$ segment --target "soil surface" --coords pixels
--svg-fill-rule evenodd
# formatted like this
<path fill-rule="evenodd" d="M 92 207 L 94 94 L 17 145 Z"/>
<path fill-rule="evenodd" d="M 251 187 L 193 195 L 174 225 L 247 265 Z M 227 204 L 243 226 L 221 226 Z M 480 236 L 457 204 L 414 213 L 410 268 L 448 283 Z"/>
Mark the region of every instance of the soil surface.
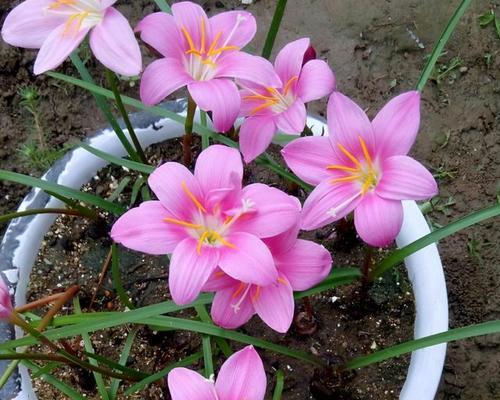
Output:
<path fill-rule="evenodd" d="M 500 86 L 499 81 L 500 62 L 499 39 L 491 25 L 483 29 L 479 26 L 478 17 L 493 8 L 500 14 L 497 1 L 478 0 L 474 2 L 464 16 L 439 61 L 436 73 L 423 92 L 421 130 L 412 154 L 434 171 L 439 180 L 440 194 L 428 216 L 435 227 L 498 201 L 500 172 L 499 167 Z M 428 55 L 457 2 L 404 0 L 393 1 L 361 0 L 350 1 L 314 0 L 309 2 L 290 0 L 275 49 L 296 38 L 309 36 L 322 59 L 327 59 L 337 75 L 338 89 L 357 100 L 372 116 L 392 96 L 414 87 Z M 83 137 L 103 125 L 104 121 L 88 93 L 45 76 L 35 77 L 32 73 L 34 53 L 0 43 L 0 168 L 41 176 L 41 172 L 20 158 L 19 146 L 33 138 L 35 121 L 20 101 L 19 90 L 28 86 L 36 88 L 39 94 L 39 124 L 49 146 L 59 148 Z M 498 242 L 500 236 L 492 220 L 442 241 L 440 247 L 448 285 L 450 304 L 450 327 L 458 327 L 500 317 L 500 280 Z M 442 381 L 437 399 L 491 399 L 500 397 L 500 368 L 498 362 L 499 336 L 489 336 L 450 344 Z M 253 45 L 260 50 L 276 3 L 271 0 L 259 0 L 247 8 L 257 16 L 259 30 Z M 0 181 L 0 213 L 15 209 L 27 188 Z M 135 23 L 142 16 L 156 10 L 153 2 L 141 0 L 132 2 L 122 2 L 117 6 Z M 239 1 L 201 1 L 211 13 L 240 5 Z M 137 87 L 123 82 L 123 91 L 137 97 Z M 310 106 L 313 112 L 324 113 L 326 100 Z M 12 2 L 0 1 L 0 11 L 3 16 L 13 6 Z M 97 77 L 101 69 L 90 59 L 88 65 Z M 67 62 L 59 70 L 66 73 L 75 73 Z M 388 379 L 396 374 L 386 369 Z M 388 393 L 386 398 L 397 397 Z"/>

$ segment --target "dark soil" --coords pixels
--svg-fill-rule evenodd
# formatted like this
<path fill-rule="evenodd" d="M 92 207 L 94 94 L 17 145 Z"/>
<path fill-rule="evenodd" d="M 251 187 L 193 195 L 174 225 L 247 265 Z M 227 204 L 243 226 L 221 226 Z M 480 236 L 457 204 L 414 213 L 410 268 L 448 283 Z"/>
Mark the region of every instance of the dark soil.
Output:
<path fill-rule="evenodd" d="M 499 40 L 492 26 L 480 29 L 477 17 L 495 7 L 499 13 L 497 1 L 478 0 L 474 2 L 461 21 L 439 62 L 443 72 L 457 56 L 461 65 L 436 81 L 430 81 L 423 93 L 421 131 L 412 154 L 439 175 L 440 201 L 428 216 L 433 224 L 445 224 L 476 209 L 492 204 L 498 199 L 500 102 L 499 68 L 500 64 Z M 355 99 L 372 115 L 391 97 L 414 86 L 429 53 L 457 2 L 404 0 L 394 1 L 359 0 L 351 1 L 314 0 L 309 2 L 290 0 L 275 49 L 298 37 L 309 36 L 321 57 L 327 58 L 337 75 L 339 89 Z M 20 161 L 17 150 L 31 134 L 32 119 L 19 103 L 18 90 L 26 86 L 36 86 L 41 98 L 40 107 L 41 122 L 48 144 L 56 147 L 85 136 L 104 124 L 89 93 L 43 76 L 32 76 L 33 52 L 13 48 L 0 42 L 0 168 L 41 175 Z M 498 229 L 489 221 L 440 242 L 440 248 L 449 289 L 451 328 L 500 318 Z M 489 336 L 450 344 L 438 399 L 491 399 L 500 397 L 500 368 L 498 362 L 499 336 Z M 258 18 L 259 30 L 254 46 L 260 50 L 273 11 L 274 1 L 261 0 L 248 7 Z M 0 210 L 4 213 L 16 208 L 26 191 L 25 187 L 0 182 Z M 151 1 L 120 2 L 119 7 L 134 22 L 155 9 Z M 315 335 L 320 336 L 332 331 L 329 341 L 323 337 L 319 343 L 326 346 L 334 342 L 337 350 L 342 332 L 333 332 L 339 317 L 331 321 L 320 321 L 323 327 Z M 339 300 L 332 306 L 324 299 L 317 299 L 317 314 L 322 317 L 347 306 Z M 241 4 L 235 0 L 222 2 L 208 1 L 202 3 L 213 12 Z M 283 398 L 291 398 L 293 391 L 304 389 L 304 383 L 299 379 Z M 396 374 L 380 363 L 381 375 L 391 380 Z M 322 113 L 326 109 L 324 100 L 311 107 L 311 111 Z M 11 2 L 1 1 L 0 8 L 2 15 L 12 7 Z M 124 83 L 124 90 L 137 97 L 137 88 Z M 356 332 L 365 331 L 366 320 L 360 320 Z M 60 70 L 66 73 L 74 73 L 67 62 Z M 341 250 L 335 249 L 334 255 L 337 262 L 342 259 Z M 88 65 L 97 76 L 98 67 L 90 60 Z M 395 335 L 389 337 L 396 342 L 406 337 Z M 322 355 L 330 347 L 316 348 Z M 381 330 L 376 333 L 387 338 L 387 332 Z M 360 349 L 367 350 L 368 339 Z M 364 392 L 359 398 L 371 398 Z M 397 396 L 387 393 L 385 399 Z"/>

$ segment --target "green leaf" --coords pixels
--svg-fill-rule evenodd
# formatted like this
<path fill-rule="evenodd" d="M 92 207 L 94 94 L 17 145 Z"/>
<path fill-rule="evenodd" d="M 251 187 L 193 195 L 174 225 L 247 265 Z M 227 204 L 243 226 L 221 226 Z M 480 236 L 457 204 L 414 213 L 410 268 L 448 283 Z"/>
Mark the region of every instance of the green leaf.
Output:
<path fill-rule="evenodd" d="M 0 224 L 10 221 L 12 219 L 28 216 L 42 214 L 60 214 L 77 216 L 86 217 L 86 216 L 75 210 L 54 208 L 44 208 L 40 209 L 30 209 L 22 211 L 12 212 L 14 213 L 5 214 L 0 216 Z"/>
<path fill-rule="evenodd" d="M 144 178 L 142 176 L 137 178 L 133 185 L 132 190 L 131 196 L 130 205 L 131 206 L 135 204 L 140 190 L 142 186 L 145 182 Z"/>
<path fill-rule="evenodd" d="M 347 369 L 356 369 L 407 353 L 423 348 L 442 343 L 478 336 L 500 332 L 500 320 L 496 320 L 460 328 L 453 329 L 446 332 L 441 333 L 402 343 L 376 352 L 369 355 L 358 357 L 348 362 L 345 367 Z"/>
<path fill-rule="evenodd" d="M 134 309 L 135 307 L 130 300 L 128 295 L 123 287 L 119 262 L 119 250 L 116 244 L 112 244 L 112 275 L 114 288 L 122 304 L 130 309 Z"/>
<path fill-rule="evenodd" d="M 494 21 L 495 17 L 493 10 L 489 10 L 489 11 L 482 15 L 478 17 L 478 20 L 481 27 L 483 28 L 490 24 L 490 23 Z"/>
<path fill-rule="evenodd" d="M 218 346 L 226 358 L 230 357 L 233 353 L 231 348 L 225 339 L 219 337 L 215 337 L 215 340 Z M 205 305 L 194 306 L 196 311 L 199 317 L 202 322 L 213 324 L 212 320 L 206 309 Z"/>
<path fill-rule="evenodd" d="M 202 335 L 202 343 L 204 363 L 204 368 L 205 376 L 208 380 L 214 374 L 214 370 L 212 354 L 211 341 L 210 336 L 206 335 Z M 207 322 L 206 317 L 208 314 L 205 309 L 203 305 L 195 306 L 195 310 L 196 310 L 200 319 L 205 319 L 205 322 Z"/>
<path fill-rule="evenodd" d="M 472 213 L 467 216 L 453 222 L 428 234 L 404 247 L 394 251 L 373 268 L 371 275 L 371 279 L 374 279 L 380 276 L 386 271 L 402 262 L 406 257 L 427 246 L 466 228 L 490 218 L 498 216 L 500 213 L 500 204 L 496 204 L 494 205 Z"/>
<path fill-rule="evenodd" d="M 268 33 L 267 34 L 264 46 L 262 53 L 262 57 L 269 59 L 271 55 L 275 40 L 278 33 L 285 10 L 287 4 L 287 0 L 278 0 Z"/>
<path fill-rule="evenodd" d="M 83 192 L 51 182 L 37 178 L 4 170 L 0 170 L 0 180 L 6 180 L 33 187 L 37 187 L 45 191 L 49 191 L 68 198 L 81 201 L 85 203 L 93 205 L 117 215 L 121 214 L 126 210 L 123 206 L 110 202 L 89 193 Z"/>
<path fill-rule="evenodd" d="M 272 400 L 280 400 L 281 398 L 284 386 L 284 374 L 282 370 L 278 370 L 276 376 L 276 382 L 275 389 L 274 391 Z"/>
<path fill-rule="evenodd" d="M 334 268 L 332 271 L 324 280 L 314 287 L 308 290 L 294 293 L 294 298 L 299 299 L 313 295 L 328 290 L 338 287 L 345 284 L 349 284 L 357 280 L 361 277 L 361 271 L 357 268 Z"/>
<path fill-rule="evenodd" d="M 498 38 L 500 38 L 500 17 L 496 17 L 495 20 L 495 27 Z"/>
<path fill-rule="evenodd" d="M 166 0 L 154 0 L 157 5 L 160 9 L 162 11 L 166 13 L 171 13 L 171 9 Z"/>
<path fill-rule="evenodd" d="M 112 202 L 118 199 L 118 198 L 128 185 L 130 183 L 131 179 L 129 176 L 125 176 L 120 182 L 117 187 L 111 194 L 107 199 L 107 200 Z"/>
<path fill-rule="evenodd" d="M 124 347 L 120 356 L 119 363 L 124 366 L 126 365 L 131 349 L 137 333 L 139 329 L 134 327 L 128 335 L 124 345 Z M 119 388 L 120 380 L 116 378 L 113 378 L 111 384 L 110 389 L 110 393 L 112 400 L 116 399 L 118 390 Z"/>

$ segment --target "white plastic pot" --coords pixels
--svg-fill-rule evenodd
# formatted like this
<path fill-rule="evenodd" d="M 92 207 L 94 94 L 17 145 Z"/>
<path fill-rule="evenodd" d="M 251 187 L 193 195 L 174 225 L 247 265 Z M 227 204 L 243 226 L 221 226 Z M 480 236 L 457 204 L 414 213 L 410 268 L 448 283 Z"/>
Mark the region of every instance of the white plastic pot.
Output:
<path fill-rule="evenodd" d="M 442 266 L 436 245 L 431 245 L 406 258 L 405 262 L 415 295 L 416 315 L 414 333 L 415 339 L 448 330 L 448 309 L 447 294 Z M 51 214 L 44 214 L 13 220 L 8 227 L 0 247 L 0 271 L 12 286 L 16 307 L 25 303 L 27 286 L 31 270 L 37 256 L 43 237 L 53 223 L 56 216 Z M 442 344 L 413 352 L 406 380 L 400 396 L 404 400 L 430 400 L 434 398 L 440 379 L 446 351 L 446 344 Z M 107 162 L 80 148 L 76 148 L 60 160 L 44 175 L 43 179 L 76 189 L 90 181 L 97 171 L 106 166 Z M 169 119 L 157 117 L 144 113 L 132 114 L 131 119 L 141 143 L 145 147 L 169 139 L 179 137 L 183 134 L 183 126 Z M 428 224 L 414 201 L 406 201 L 404 205 L 404 221 L 402 229 L 397 238 L 397 246 L 403 246 L 414 241 L 429 232 Z M 30 377 L 26 368 L 20 366 L 19 371 L 0 392 L 0 399 L 36 400 L 36 396 L 33 391 Z M 113 155 L 122 157 L 126 152 L 111 129 L 103 129 L 87 140 L 88 144 Z M 33 189 L 20 205 L 18 211 L 34 208 L 62 206 L 61 202 L 38 189 Z M 181 100 L 163 105 L 168 109 L 185 115 L 186 101 Z M 0 340 L 4 341 L 13 338 L 13 332 L 7 324 L 0 322 Z M 309 116 L 308 124 L 313 127 L 314 132 L 319 135 L 325 126 L 324 122 Z M 7 364 L 0 362 L 0 374 Z M 22 332 L 16 332 L 16 336 L 20 336 Z"/>

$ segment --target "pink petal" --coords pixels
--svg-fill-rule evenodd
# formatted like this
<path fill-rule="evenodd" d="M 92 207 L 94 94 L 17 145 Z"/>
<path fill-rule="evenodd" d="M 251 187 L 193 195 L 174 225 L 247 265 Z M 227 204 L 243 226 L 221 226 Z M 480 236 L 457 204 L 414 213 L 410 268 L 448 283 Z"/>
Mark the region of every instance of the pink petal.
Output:
<path fill-rule="evenodd" d="M 216 77 L 234 78 L 252 82 L 263 86 L 280 87 L 282 83 L 276 74 L 272 65 L 269 61 L 261 57 L 238 51 L 223 54 L 217 62 L 217 66 Z"/>
<path fill-rule="evenodd" d="M 212 40 L 214 40 L 216 35 L 220 32 L 222 33 L 219 39 L 217 48 L 221 47 L 225 43 L 229 46 L 238 46 L 240 49 L 244 47 L 252 40 L 255 35 L 257 27 L 255 18 L 251 13 L 244 11 L 238 10 L 219 13 L 209 19 L 213 36 Z M 232 29 L 237 25 L 237 29 Z"/>
<path fill-rule="evenodd" d="M 142 69 L 142 59 L 140 49 L 132 29 L 127 19 L 119 12 L 110 6 L 107 10 L 101 22 L 94 27 L 90 35 L 90 46 L 97 59 L 106 67 L 119 74 L 126 76 L 135 76 L 139 74 Z"/>
<path fill-rule="evenodd" d="M 149 176 L 148 183 L 151 188 L 162 204 L 174 218 L 190 222 L 193 214 L 197 209 L 197 206 L 188 193 L 193 195 L 200 204 L 203 200 L 202 191 L 198 184 L 197 180 L 187 168 L 180 164 L 175 162 L 167 162 L 159 167 Z"/>
<path fill-rule="evenodd" d="M 212 145 L 201 152 L 197 159 L 194 174 L 204 194 L 208 194 L 212 189 L 219 189 L 230 188 L 235 191 L 240 190 L 243 176 L 243 165 L 239 151 L 233 148 L 221 145 Z M 234 187 L 235 183 L 239 186 Z"/>
<path fill-rule="evenodd" d="M 240 149 L 243 155 L 245 162 L 249 163 L 265 151 L 270 144 L 276 131 L 276 126 L 272 118 L 265 116 L 253 116 L 245 119 L 240 128 L 239 139 Z"/>
<path fill-rule="evenodd" d="M 320 99 L 331 94 L 335 88 L 335 77 L 330 67 L 325 61 L 319 60 L 311 60 L 304 65 L 297 84 L 297 94 L 304 103 Z"/>
<path fill-rule="evenodd" d="M 168 211 L 163 207 L 159 201 L 146 201 L 139 206 L 129 210 L 118 219 L 113 225 L 111 232 L 111 236 L 115 242 L 120 243 L 126 247 L 134 250 L 150 254 L 163 255 L 171 253 L 175 248 L 187 235 L 186 231 L 178 226 L 165 222 L 164 218 L 169 217 Z"/>
<path fill-rule="evenodd" d="M 215 324 L 226 329 L 235 329 L 243 325 L 248 322 L 255 312 L 251 300 L 251 295 L 247 294 L 245 298 L 240 301 L 240 298 L 243 294 L 243 292 L 239 293 L 238 290 L 240 283 L 237 281 L 236 285 L 217 291 L 214 298 L 211 309 L 211 315 Z"/>
<path fill-rule="evenodd" d="M 231 243 L 235 247 L 220 247 L 220 260 L 219 265 L 222 270 L 233 278 L 247 283 L 251 283 L 259 285 L 266 285 L 272 282 L 275 282 L 278 276 L 272 256 L 269 250 L 263 242 L 258 238 L 248 233 L 238 232 L 227 236 L 226 240 Z"/>
<path fill-rule="evenodd" d="M 308 183 L 313 185 L 317 185 L 325 179 L 331 177 L 331 173 L 326 166 L 333 164 L 333 160 L 336 158 L 334 149 L 332 147 L 332 143 L 328 137 L 311 136 L 313 137 L 304 137 L 293 141 L 283 148 L 281 152 L 287 165 L 295 174 Z"/>
<path fill-rule="evenodd" d="M 289 229 L 296 224 L 299 218 L 300 208 L 300 203 L 297 198 L 289 195 L 278 189 L 270 187 L 264 184 L 256 183 L 244 187 L 241 194 L 242 199 L 248 200 L 253 203 L 252 209 L 254 212 L 242 217 L 234 226 L 234 230 L 249 232 L 261 238 L 265 238 L 275 236 Z"/>
<path fill-rule="evenodd" d="M 208 81 L 194 81 L 188 85 L 189 92 L 200 109 L 207 111 L 212 111 L 212 116 L 215 129 L 220 132 L 226 132 L 232 127 L 238 115 L 241 101 L 238 90 L 234 82 L 227 79 L 212 79 Z"/>
<path fill-rule="evenodd" d="M 51 4 L 54 0 L 27 0 L 22 2 L 11 11 L 5 19 L 1 33 L 3 40 L 13 46 L 36 49 L 40 48 L 45 40 L 53 30 L 66 21 L 66 17 L 62 16 L 56 16 L 44 13 L 44 9 Z"/>
<path fill-rule="evenodd" d="M 196 49 L 201 49 L 202 28 L 202 24 L 204 25 L 205 33 L 205 39 L 212 37 L 211 27 L 208 21 L 206 14 L 201 6 L 192 2 L 186 1 L 176 3 L 171 6 L 172 13 L 179 30 L 180 32 L 183 27 L 188 32 Z M 187 41 L 183 34 L 184 49 L 189 49 L 190 47 Z"/>
<path fill-rule="evenodd" d="M 168 375 L 168 386 L 172 400 L 218 400 L 217 396 L 215 392 L 214 385 L 211 381 L 206 379 L 196 372 L 185 368 L 174 368 Z"/>
<path fill-rule="evenodd" d="M 74 21 L 69 27 L 64 23 L 55 28 L 49 35 L 43 43 L 35 61 L 34 68 L 34 73 L 37 75 L 45 72 L 49 70 L 54 69 L 60 65 L 83 40 L 90 28 L 82 28 L 76 33 L 77 21 Z"/>
<path fill-rule="evenodd" d="M 170 58 L 162 58 L 152 62 L 151 64 L 147 66 L 141 78 L 140 89 L 140 93 L 141 101 L 147 105 L 155 105 L 177 90 L 193 81 L 192 77 L 187 73 L 182 63 L 178 59 Z"/>
<path fill-rule="evenodd" d="M 384 157 L 388 157 L 394 155 L 406 155 L 409 151 L 414 142 L 419 129 L 420 119 L 420 93 L 417 91 L 409 91 L 398 96 L 390 100 L 379 112 L 372 122 L 377 148 L 377 152 Z"/>
<path fill-rule="evenodd" d="M 235 280 L 225 273 L 219 268 L 216 268 L 210 277 L 204 285 L 202 291 L 212 292 L 217 291 L 231 287 L 239 285 L 239 281 Z"/>
<path fill-rule="evenodd" d="M 380 196 L 386 199 L 399 200 L 422 200 L 430 198 L 434 196 L 438 193 L 437 183 L 432 175 L 422 164 L 410 157 L 406 156 L 392 156 L 382 161 L 382 178 L 376 188 L 376 193 Z"/>
<path fill-rule="evenodd" d="M 359 187 L 352 183 L 331 184 L 329 180 L 325 180 L 316 187 L 310 194 L 304 203 L 302 215 L 302 230 L 313 230 L 322 227 L 342 218 L 351 212 L 357 205 L 361 199 L 361 195 Z"/>
<path fill-rule="evenodd" d="M 281 113 L 276 115 L 275 119 L 278 129 L 285 133 L 290 134 L 300 134 L 304 129 L 306 122 L 306 109 L 304 104 L 301 99 L 296 99 L 292 105 L 286 110 Z"/>
<path fill-rule="evenodd" d="M 368 150 L 373 158 L 375 145 L 372 127 L 370 122 L 364 111 L 354 102 L 346 96 L 338 92 L 333 92 L 329 99 L 327 113 L 329 134 L 339 159 L 342 160 L 342 164 L 350 164 L 349 160 L 337 147 L 338 143 L 342 145 L 357 158 L 362 153 L 359 140 L 360 136 L 365 141 Z"/>
<path fill-rule="evenodd" d="M 261 359 L 258 354 L 252 346 L 248 346 L 243 349 L 235 353 L 225 361 L 221 368 L 215 384 L 216 389 L 220 400 L 238 400 L 242 399 L 255 400 L 263 400 L 265 395 L 266 386 L 267 382 L 264 367 Z"/>
<path fill-rule="evenodd" d="M 198 296 L 203 286 L 207 281 L 215 269 L 219 261 L 219 253 L 218 249 L 207 246 L 202 246 L 200 254 L 197 251 L 197 242 L 195 238 L 190 237 L 183 240 L 175 249 L 172 255 L 169 270 L 169 286 L 171 295 L 174 302 L 180 305 L 187 304 L 195 300 Z"/>
<path fill-rule="evenodd" d="M 274 330 L 280 333 L 286 333 L 289 329 L 293 320 L 294 310 L 294 304 L 293 291 L 291 285 L 285 277 L 281 275 L 278 282 L 260 288 L 259 294 L 255 296 L 254 306 L 255 310 L 261 319 L 270 327 Z"/>
<path fill-rule="evenodd" d="M 389 200 L 380 197 L 375 193 L 368 193 L 354 211 L 354 219 L 356 230 L 362 240 L 371 245 L 377 247 L 383 247 L 391 244 L 401 229 L 403 218 L 403 210 L 401 201 Z"/>
<path fill-rule="evenodd" d="M 117 0 L 101 0 L 101 8 L 104 9 L 109 7 L 115 4 Z"/>
<path fill-rule="evenodd" d="M 266 116 L 274 119 L 274 113 L 270 107 L 260 108 L 262 109 L 256 109 L 264 103 L 263 100 L 257 99 L 250 97 L 256 94 L 260 94 L 264 96 L 269 95 L 268 91 L 264 88 L 256 85 L 248 86 L 249 82 L 247 81 L 238 80 L 238 86 L 243 87 L 246 89 L 240 90 L 241 103 L 240 112 L 240 116 Z"/>
<path fill-rule="evenodd" d="M 321 282 L 330 272 L 332 265 L 332 258 L 329 251 L 322 246 L 311 241 L 299 239 L 289 251 L 274 256 L 276 265 L 281 274 L 285 275 L 294 290 L 306 290 Z"/>
<path fill-rule="evenodd" d="M 178 29 L 173 16 L 163 12 L 155 12 L 147 16 L 140 21 L 135 30 L 140 33 L 141 39 L 156 50 L 166 58 L 180 58 L 185 53 L 181 45 L 182 40 L 181 35 Z"/>
<path fill-rule="evenodd" d="M 4 281 L 2 277 L 0 277 L 0 319 L 8 319 L 12 314 L 13 310 L 13 306 L 11 300 L 9 289 L 7 285 Z"/>
<path fill-rule="evenodd" d="M 283 84 L 286 84 L 292 77 L 299 77 L 302 67 L 304 55 L 310 44 L 309 38 L 303 38 L 289 43 L 281 49 L 276 58 L 275 63 L 275 69 Z"/>
<path fill-rule="evenodd" d="M 296 224 L 289 229 L 282 233 L 278 235 L 269 238 L 263 239 L 264 242 L 268 247 L 270 249 L 274 259 L 283 253 L 288 251 L 296 244 L 301 224 L 299 219 Z"/>

